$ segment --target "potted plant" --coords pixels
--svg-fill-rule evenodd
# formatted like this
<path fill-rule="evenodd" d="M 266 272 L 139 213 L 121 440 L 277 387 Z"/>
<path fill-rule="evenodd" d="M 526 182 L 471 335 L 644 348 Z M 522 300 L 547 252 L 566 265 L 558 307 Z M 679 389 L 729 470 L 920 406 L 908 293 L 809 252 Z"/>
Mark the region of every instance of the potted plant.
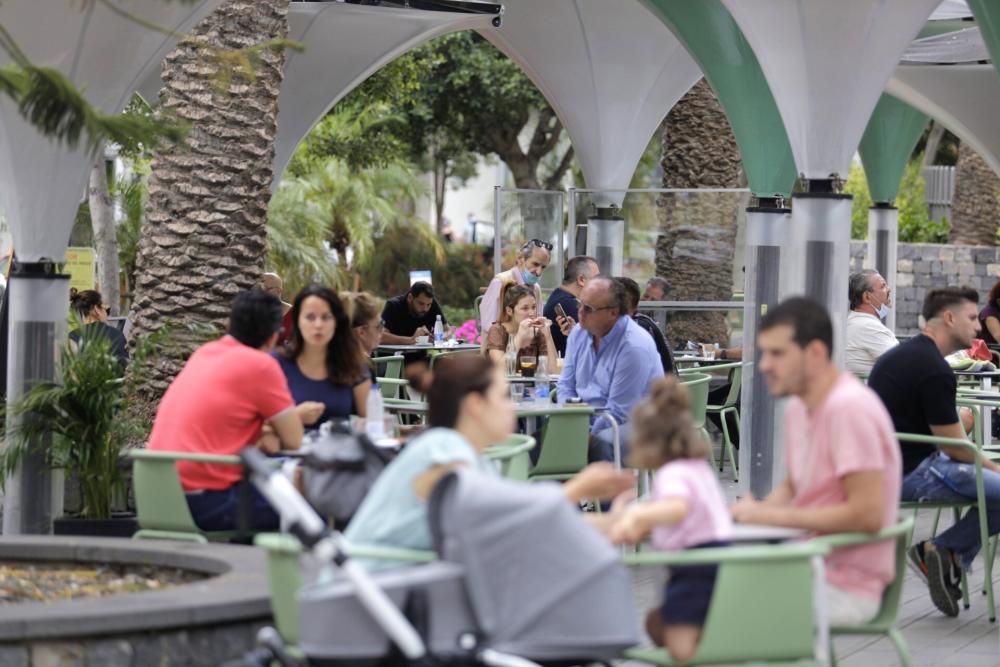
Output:
<path fill-rule="evenodd" d="M 82 530 L 88 534 L 130 535 L 137 529 L 134 519 L 122 521 L 111 520 L 114 501 L 125 497 L 125 475 L 121 465 L 121 454 L 128 444 L 144 440 L 149 430 L 148 421 L 135 416 L 126 407 L 124 368 L 112 352 L 109 339 L 91 334 L 85 330 L 78 343 L 69 343 L 61 351 L 59 381 L 42 382 L 34 386 L 14 404 L 6 407 L 6 412 L 15 419 L 8 429 L 8 444 L 0 453 L 0 485 L 13 472 L 23 457 L 32 447 L 45 446 L 45 457 L 50 468 L 64 470 L 67 476 L 78 480 L 82 498 L 82 509 L 79 518 L 89 524 Z M 147 337 L 136 346 L 132 362 L 142 362 L 156 344 L 152 337 Z M 79 520 L 72 518 L 56 519 L 56 533 L 80 533 Z"/>

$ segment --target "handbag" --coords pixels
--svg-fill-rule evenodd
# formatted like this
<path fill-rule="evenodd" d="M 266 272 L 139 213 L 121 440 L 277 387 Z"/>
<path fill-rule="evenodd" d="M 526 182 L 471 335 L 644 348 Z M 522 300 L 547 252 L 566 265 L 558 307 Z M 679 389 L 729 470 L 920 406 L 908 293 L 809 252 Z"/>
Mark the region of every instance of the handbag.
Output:
<path fill-rule="evenodd" d="M 306 453 L 301 459 L 305 497 L 319 513 L 332 519 L 339 526 L 344 526 L 350 521 L 381 472 L 395 456 L 395 450 L 377 446 L 364 434 L 355 433 L 345 426 L 328 423 L 322 426 L 318 435 L 308 445 Z"/>

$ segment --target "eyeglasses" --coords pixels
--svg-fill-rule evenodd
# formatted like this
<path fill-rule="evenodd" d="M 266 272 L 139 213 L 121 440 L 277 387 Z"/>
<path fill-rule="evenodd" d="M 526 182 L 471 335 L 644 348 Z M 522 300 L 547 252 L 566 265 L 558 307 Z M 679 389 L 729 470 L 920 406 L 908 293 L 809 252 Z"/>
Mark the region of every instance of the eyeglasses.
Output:
<path fill-rule="evenodd" d="M 577 299 L 576 302 L 578 306 L 579 311 L 588 314 L 592 314 L 599 311 L 613 309 L 617 306 L 611 305 L 598 307 L 594 307 L 584 303 Z"/>
<path fill-rule="evenodd" d="M 551 253 L 554 244 L 537 239 L 531 239 L 525 243 L 522 247 L 522 251 L 527 250 L 532 247 L 536 247 L 545 249 Z"/>

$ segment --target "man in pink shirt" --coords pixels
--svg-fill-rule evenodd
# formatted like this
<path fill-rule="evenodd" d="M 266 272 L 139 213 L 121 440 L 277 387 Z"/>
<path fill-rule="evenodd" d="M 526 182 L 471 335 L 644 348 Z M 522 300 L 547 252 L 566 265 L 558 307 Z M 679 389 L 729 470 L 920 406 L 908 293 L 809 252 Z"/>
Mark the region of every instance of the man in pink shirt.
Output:
<path fill-rule="evenodd" d="M 204 345 L 194 352 L 161 399 L 148 444 L 150 450 L 232 455 L 259 440 L 265 450 L 277 451 L 279 444 L 291 450 L 300 447 L 303 432 L 302 420 L 290 394 L 285 376 L 278 363 L 271 355 L 282 320 L 282 306 L 277 297 L 262 291 L 240 293 L 232 303 L 227 336 Z M 243 472 L 238 466 L 205 464 L 183 461 L 177 464 L 180 480 L 195 522 L 202 530 L 231 530 L 237 527 L 237 514 L 240 506 L 239 485 Z M 278 515 L 251 486 L 248 493 L 251 526 L 258 530 L 277 529 Z M 270 435 L 262 439 L 265 424 Z"/>
<path fill-rule="evenodd" d="M 851 374 L 836 367 L 832 360 L 833 331 L 829 316 L 822 306 L 806 298 L 792 298 L 776 306 L 762 319 L 758 338 L 759 366 L 774 397 L 790 397 L 785 409 L 784 446 L 789 476 L 762 501 L 744 497 L 731 508 L 735 521 L 801 528 L 820 534 L 847 532 L 876 532 L 895 523 L 901 484 L 901 459 L 890 417 L 878 397 Z M 894 578 L 894 542 L 887 541 L 863 546 L 835 549 L 826 560 L 829 617 L 832 624 L 853 625 L 869 621 L 878 611 L 883 590 Z"/>

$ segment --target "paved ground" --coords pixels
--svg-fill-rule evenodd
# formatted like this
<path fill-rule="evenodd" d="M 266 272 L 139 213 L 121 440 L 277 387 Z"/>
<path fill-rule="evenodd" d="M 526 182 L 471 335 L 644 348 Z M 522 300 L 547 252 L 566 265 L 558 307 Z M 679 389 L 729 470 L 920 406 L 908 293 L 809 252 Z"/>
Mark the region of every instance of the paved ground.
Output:
<path fill-rule="evenodd" d="M 938 612 L 930 600 L 926 586 L 915 574 L 907 570 L 900 613 L 899 626 L 909 645 L 914 667 L 1000 667 L 1000 626 L 988 620 L 985 597 L 982 593 L 982 558 L 975 561 L 973 573 L 968 578 L 970 589 L 970 610 L 963 609 L 957 618 L 949 618 Z M 837 638 L 835 645 L 838 664 L 844 667 L 892 667 L 900 664 L 892 644 L 884 639 L 863 638 Z M 633 584 L 639 604 L 644 609 L 658 602 L 663 578 L 662 572 L 647 569 L 636 572 Z M 929 534 L 934 513 L 927 511 L 919 514 L 915 538 L 922 539 Z M 736 488 L 728 468 L 723 475 L 723 484 L 730 499 L 735 498 Z M 993 578 L 1000 606 L 1000 568 L 994 567 Z M 639 663 L 620 662 L 621 667 L 630 667 Z M 949 523 L 943 517 L 941 530 Z"/>

